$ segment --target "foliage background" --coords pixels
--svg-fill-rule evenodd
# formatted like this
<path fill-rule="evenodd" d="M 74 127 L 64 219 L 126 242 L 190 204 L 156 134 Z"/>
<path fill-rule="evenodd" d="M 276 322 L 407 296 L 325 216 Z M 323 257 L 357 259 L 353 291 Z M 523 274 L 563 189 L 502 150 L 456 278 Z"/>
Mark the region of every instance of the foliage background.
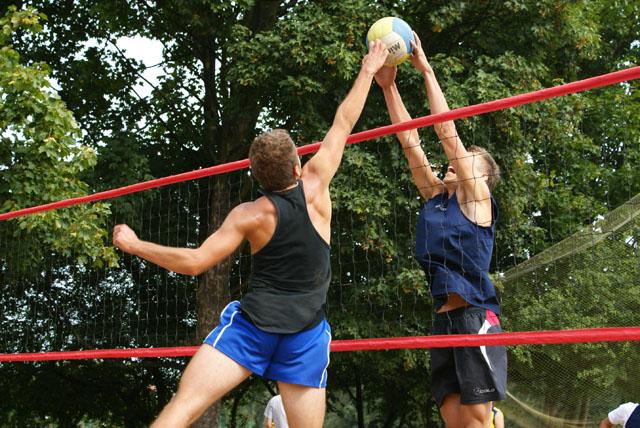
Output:
<path fill-rule="evenodd" d="M 368 25 L 386 14 L 404 17 L 419 34 L 453 109 L 634 66 L 639 60 L 640 5 L 633 1 L 343 1 L 256 1 L 220 2 L 207 0 L 139 1 L 37 1 L 0 6 L 0 139 L 0 208 L 6 211 L 244 158 L 253 137 L 265 128 L 286 127 L 300 145 L 321 139 L 358 69 Z M 464 141 L 488 148 L 503 169 L 503 181 L 495 195 L 501 208 L 493 270 L 502 292 L 505 328 L 513 331 L 639 324 L 637 226 L 632 222 L 581 253 L 543 266 L 514 282 L 501 280 L 509 270 L 573 234 L 597 229 L 598 221 L 639 192 L 640 121 L 637 82 L 625 84 L 460 121 L 457 126 Z M 214 229 L 232 206 L 257 194 L 250 177 L 242 172 L 81 207 L 0 223 L 3 352 L 15 352 L 121 346 L 168 346 L 199 343 L 229 299 L 240 296 L 249 265 L 246 250 L 197 280 L 161 272 L 135 259 L 117 258 L 107 239 L 112 224 L 127 221 L 145 238 L 171 245 L 197 245 Z M 334 279 L 328 302 L 335 339 L 427 334 L 430 323 L 430 300 L 422 273 L 412 259 L 413 226 L 420 204 L 396 142 L 391 137 L 350 147 L 332 187 L 335 208 L 332 241 Z M 171 397 L 185 360 L 146 360 L 0 364 L 0 421 L 7 426 L 95 424 L 144 427 Z M 512 399 L 504 403 L 509 422 L 523 426 L 562 424 L 565 419 L 592 421 L 639 390 L 627 371 L 638 366 L 636 344 L 512 348 L 510 391 L 548 418 L 526 411 Z M 433 426 L 440 422 L 429 396 L 428 358 L 423 350 L 333 354 L 328 399 L 328 426 Z M 251 426 L 274 386 L 253 378 L 211 410 L 201 425 Z M 118 37 L 158 39 L 163 45 L 162 73 L 148 97 L 138 92 L 145 65 L 117 49 Z M 409 111 L 416 116 L 428 114 L 420 76 L 406 64 L 400 67 L 398 82 Z M 389 123 L 380 92 L 374 86 L 357 131 Z M 429 158 L 438 169 L 444 162 L 432 129 L 420 130 Z"/>

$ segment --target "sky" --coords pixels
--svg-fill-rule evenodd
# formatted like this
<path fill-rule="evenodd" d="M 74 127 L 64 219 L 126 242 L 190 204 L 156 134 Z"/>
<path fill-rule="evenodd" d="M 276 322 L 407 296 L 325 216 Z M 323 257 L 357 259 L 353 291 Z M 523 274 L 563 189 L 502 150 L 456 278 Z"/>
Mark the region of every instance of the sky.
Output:
<path fill-rule="evenodd" d="M 152 67 L 162 62 L 162 45 L 159 41 L 141 37 L 121 37 L 116 41 L 116 45 L 130 58 L 141 61 L 149 68 L 143 72 L 143 77 L 153 84 L 157 84 L 159 75 L 163 72 L 161 66 Z M 139 79 L 136 91 L 139 95 L 145 97 L 149 95 L 152 89 L 150 85 L 146 83 L 143 79 Z"/>
<path fill-rule="evenodd" d="M 152 88 L 144 79 L 155 85 L 158 83 L 158 78 L 163 71 L 162 66 L 155 66 L 163 61 L 162 50 L 163 46 L 159 41 L 137 36 L 135 37 L 121 37 L 116 40 L 117 47 L 129 58 L 143 62 L 148 68 L 142 74 L 145 78 L 138 80 L 135 89 L 140 96 L 145 97 L 150 95 Z M 110 45 L 99 42 L 95 39 L 90 39 L 84 43 L 84 48 L 96 47 L 103 49 L 116 50 Z M 59 90 L 60 86 L 58 82 L 55 78 L 51 77 L 49 79 L 53 89 Z"/>

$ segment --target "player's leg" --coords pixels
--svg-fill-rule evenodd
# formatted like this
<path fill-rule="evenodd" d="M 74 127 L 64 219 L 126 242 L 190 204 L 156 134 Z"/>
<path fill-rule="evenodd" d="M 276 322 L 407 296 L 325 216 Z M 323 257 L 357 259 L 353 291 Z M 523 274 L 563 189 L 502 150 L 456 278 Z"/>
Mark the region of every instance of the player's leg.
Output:
<path fill-rule="evenodd" d="M 286 383 L 284 382 L 278 382 L 279 391 L 282 397 L 284 407 L 288 422 L 290 428 L 322 428 L 325 414 L 325 403 L 326 389 Z"/>
<path fill-rule="evenodd" d="M 161 413 L 152 426 L 156 428 L 163 427 L 186 427 L 195 421 L 207 408 L 248 377 L 252 373 L 222 353 L 208 345 L 202 345 L 190 362 L 182 375 L 177 392 Z"/>
<path fill-rule="evenodd" d="M 448 394 L 444 399 L 439 409 L 442 418 L 447 428 L 462 428 L 466 426 L 462 422 L 460 406 L 460 394 L 454 393 L 452 394 Z"/>
<path fill-rule="evenodd" d="M 489 428 L 491 425 L 491 402 L 487 403 L 471 404 L 460 404 L 460 417 L 462 426 L 472 428 Z"/>
<path fill-rule="evenodd" d="M 430 357 L 431 379 L 431 392 L 434 399 L 439 408 L 440 414 L 447 428 L 462 428 L 460 416 L 460 387 L 456 370 L 454 348 L 433 348 L 429 350 Z M 431 331 L 431 335 L 445 335 L 452 334 L 453 322 L 451 317 L 452 313 L 439 313 L 435 315 Z M 463 310 L 456 310 L 452 312 L 454 316 Z"/>
<path fill-rule="evenodd" d="M 249 376 L 252 372 L 262 376 L 269 363 L 273 351 L 276 347 L 278 335 L 264 332 L 251 323 L 243 316 L 239 302 L 233 301 L 221 313 L 219 325 L 205 339 L 204 344 L 198 351 L 187 367 L 181 379 L 177 393 L 161 413 L 153 427 L 177 427 L 186 426 L 194 421 L 211 405 Z"/>
<path fill-rule="evenodd" d="M 277 380 L 290 427 L 321 427 L 324 421 L 325 405 L 325 391 L 327 380 L 327 373 L 330 357 L 331 330 L 327 322 L 324 320 L 314 327 L 298 333 L 282 335 L 269 367 L 265 370 L 265 378 Z"/>
<path fill-rule="evenodd" d="M 460 394 L 448 394 L 445 398 L 440 410 L 441 416 L 447 428 L 486 428 L 490 427 L 491 415 L 491 403 L 469 404 L 460 404 Z"/>
<path fill-rule="evenodd" d="M 483 428 L 491 426 L 491 405 L 493 401 L 504 399 L 506 394 L 507 362 L 506 350 L 504 346 L 481 346 L 479 347 L 464 347 L 455 349 L 456 369 L 460 386 L 460 414 L 463 426 Z M 458 324 L 456 334 L 489 334 L 501 332 L 499 320 L 492 312 L 482 308 L 469 307 Z"/>

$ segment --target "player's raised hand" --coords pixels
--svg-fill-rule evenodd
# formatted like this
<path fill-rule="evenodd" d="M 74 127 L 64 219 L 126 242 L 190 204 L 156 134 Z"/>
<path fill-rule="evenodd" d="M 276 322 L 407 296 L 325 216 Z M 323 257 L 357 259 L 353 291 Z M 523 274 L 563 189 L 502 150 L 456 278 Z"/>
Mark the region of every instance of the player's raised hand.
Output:
<path fill-rule="evenodd" d="M 430 73 L 433 71 L 430 65 L 422 48 L 421 42 L 417 34 L 414 31 L 414 40 L 410 43 L 412 44 L 413 54 L 410 59 L 415 68 L 422 73 L 428 72 Z"/>
<path fill-rule="evenodd" d="M 369 42 L 369 51 L 364 57 L 362 61 L 362 70 L 367 72 L 373 75 L 383 66 L 386 59 L 389 53 L 387 49 L 385 44 L 379 40 Z"/>
<path fill-rule="evenodd" d="M 384 66 L 378 70 L 374 77 L 377 84 L 383 89 L 389 87 L 394 84 L 397 72 L 397 66 Z"/>

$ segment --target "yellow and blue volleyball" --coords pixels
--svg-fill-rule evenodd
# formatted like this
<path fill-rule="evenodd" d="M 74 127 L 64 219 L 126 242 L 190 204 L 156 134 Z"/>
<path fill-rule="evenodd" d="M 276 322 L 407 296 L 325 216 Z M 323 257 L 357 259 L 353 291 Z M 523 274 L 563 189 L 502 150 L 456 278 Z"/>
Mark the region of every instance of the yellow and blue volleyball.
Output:
<path fill-rule="evenodd" d="M 394 17 L 385 17 L 375 22 L 370 28 L 366 37 L 366 45 L 368 46 L 370 41 L 380 40 L 386 45 L 389 52 L 385 65 L 390 66 L 397 66 L 411 56 L 412 50 L 411 42 L 414 38 L 412 29 L 404 20 Z"/>

